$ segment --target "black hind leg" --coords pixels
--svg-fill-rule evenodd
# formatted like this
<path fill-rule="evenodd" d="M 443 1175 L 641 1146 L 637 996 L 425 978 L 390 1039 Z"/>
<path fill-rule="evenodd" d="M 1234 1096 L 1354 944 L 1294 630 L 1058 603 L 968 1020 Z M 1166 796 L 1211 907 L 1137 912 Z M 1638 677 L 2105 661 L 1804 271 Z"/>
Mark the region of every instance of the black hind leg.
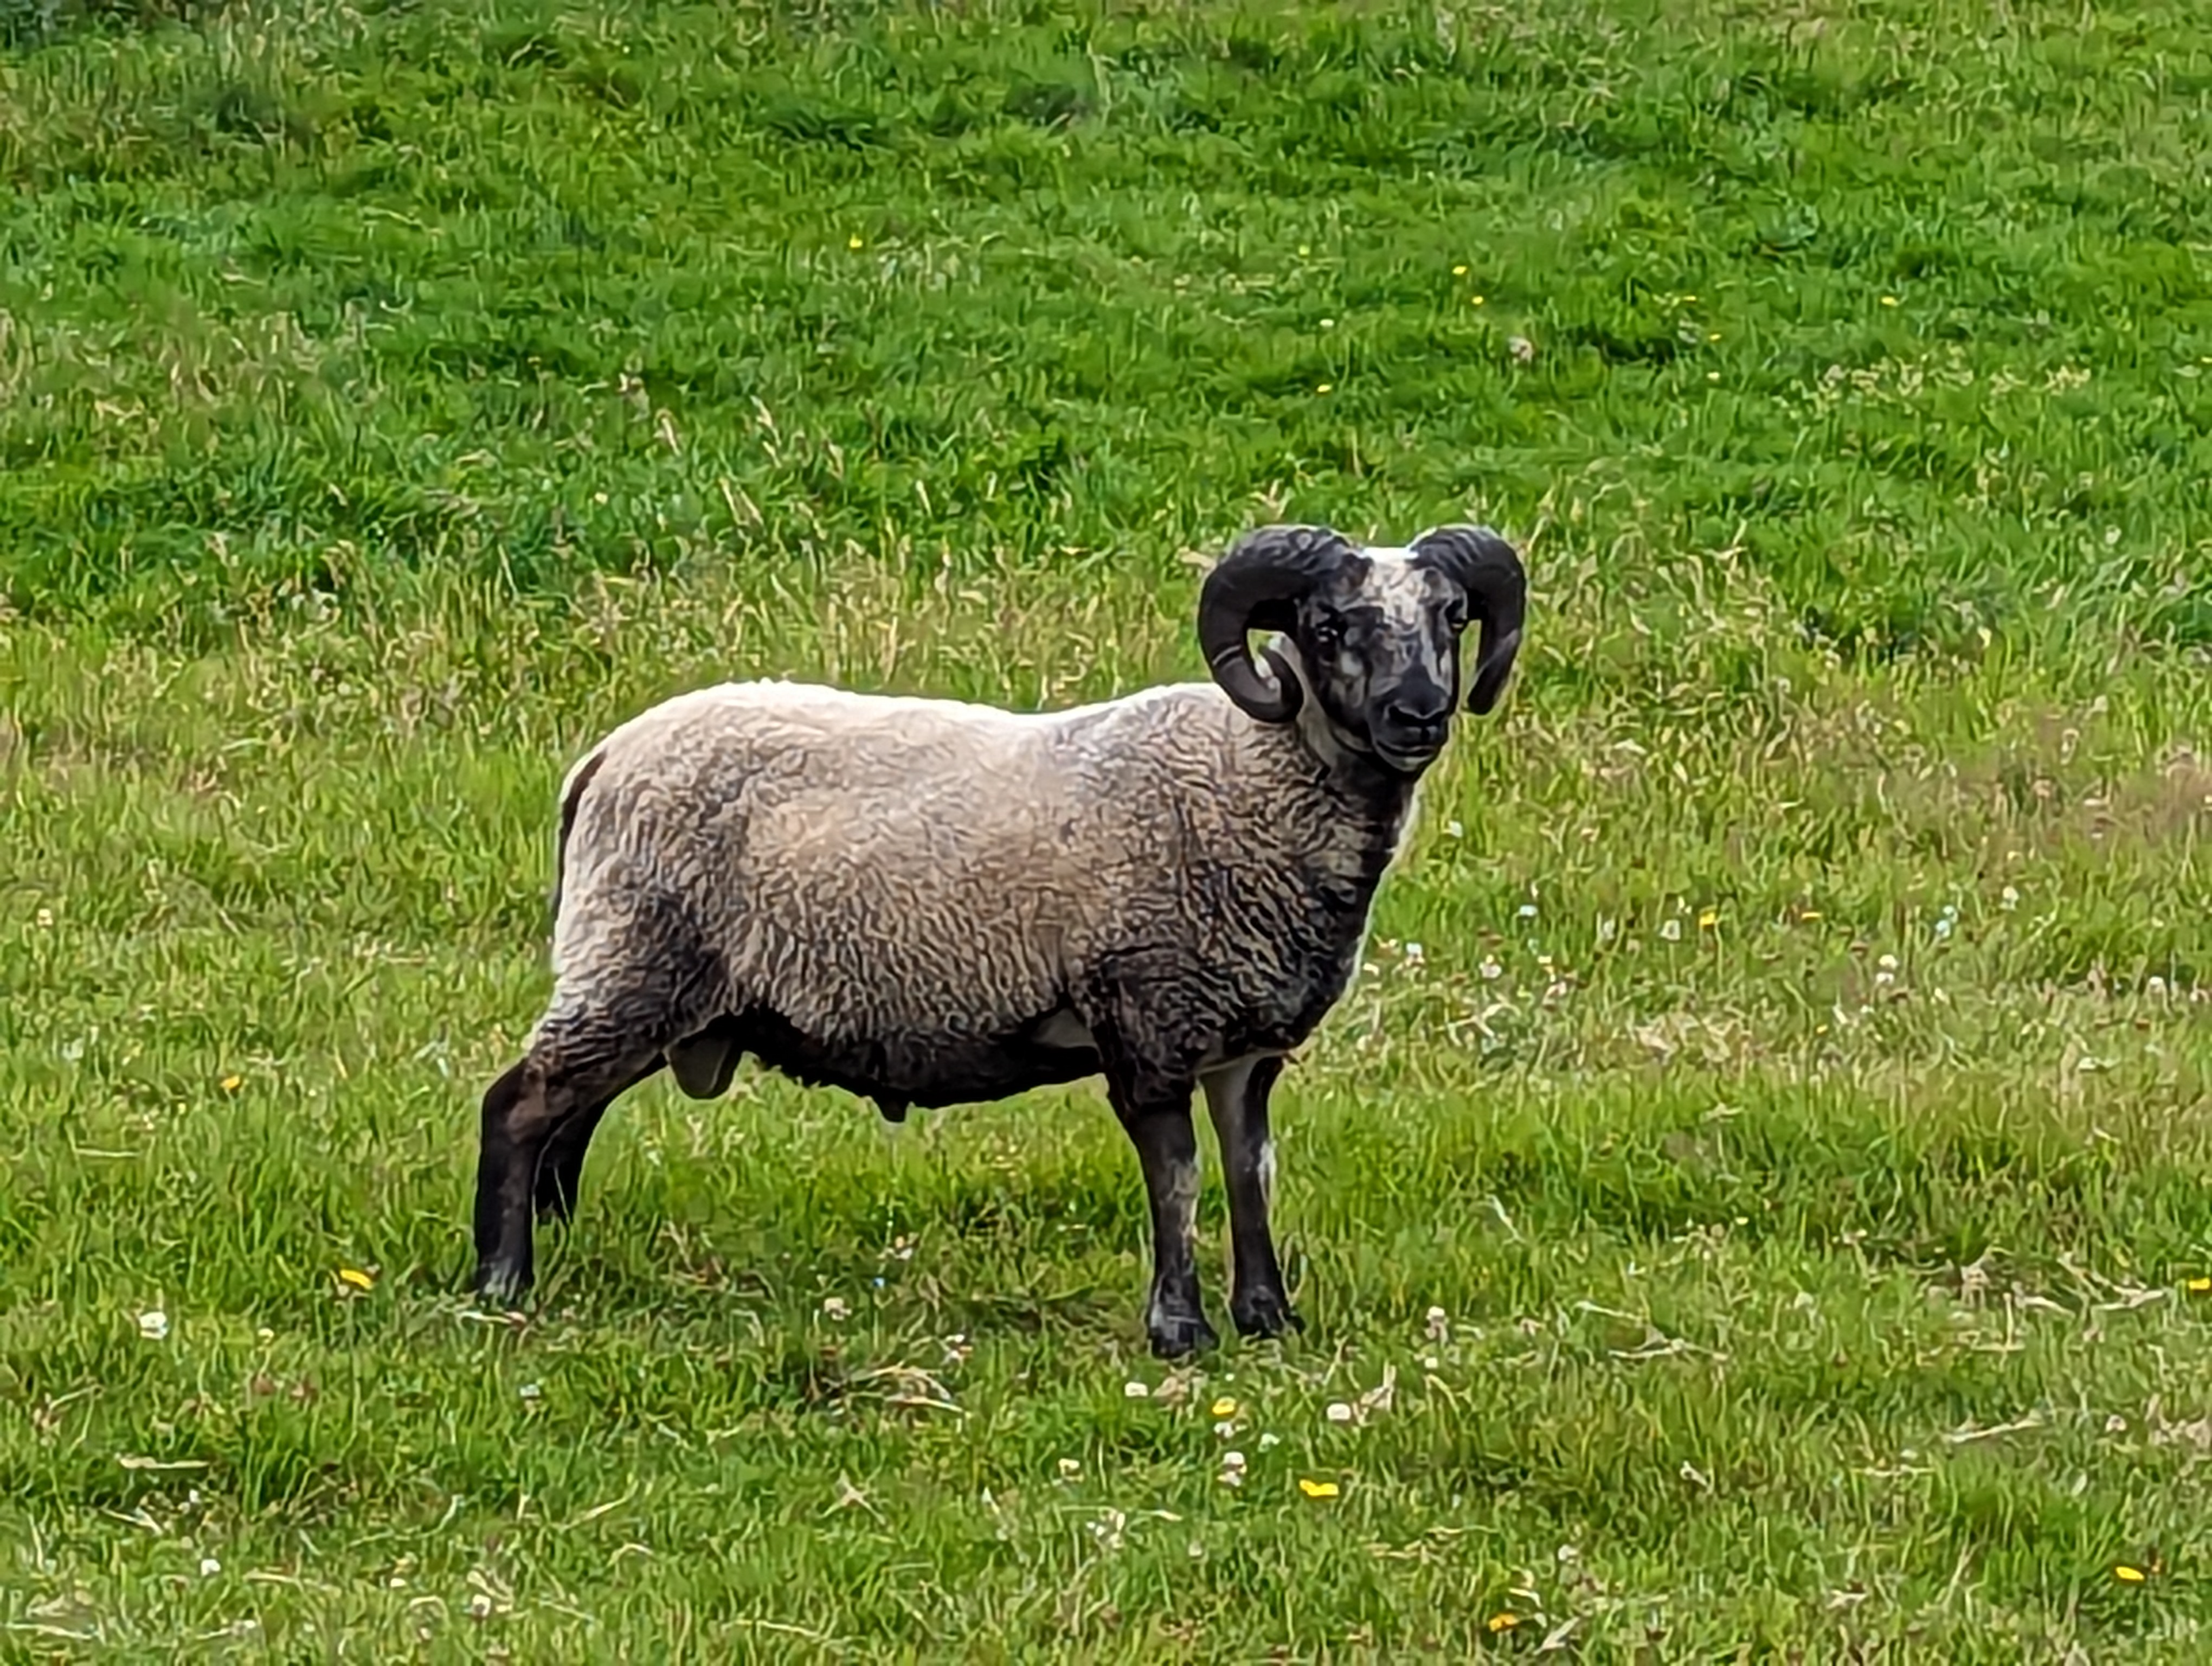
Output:
<path fill-rule="evenodd" d="M 533 1282 L 533 1207 L 538 1171 L 556 1131 L 572 1122 L 586 1106 L 600 1110 L 657 1053 L 624 1037 L 571 1034 L 540 1041 L 487 1091 L 483 1104 L 474 1229 L 477 1263 L 473 1286 L 479 1294 L 498 1300 L 518 1295 Z"/>
<path fill-rule="evenodd" d="M 657 1052 L 611 1092 L 581 1108 L 550 1132 L 538 1162 L 533 1185 L 533 1213 L 539 1222 L 565 1225 L 573 1219 L 580 1191 L 580 1175 L 591 1142 L 605 1115 L 616 1098 L 658 1073 L 665 1062 L 664 1055 Z"/>

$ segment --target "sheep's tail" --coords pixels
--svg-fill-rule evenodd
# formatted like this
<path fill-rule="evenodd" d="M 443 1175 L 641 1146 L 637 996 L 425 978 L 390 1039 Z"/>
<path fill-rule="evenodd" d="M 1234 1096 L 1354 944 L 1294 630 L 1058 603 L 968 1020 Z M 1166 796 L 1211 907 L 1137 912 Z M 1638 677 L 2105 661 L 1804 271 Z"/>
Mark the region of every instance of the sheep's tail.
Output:
<path fill-rule="evenodd" d="M 566 854 L 580 802 L 586 789 L 605 760 L 605 748 L 596 748 L 573 769 L 562 787 L 558 816 L 554 882 L 550 900 L 552 913 L 557 920 L 565 882 Z"/>

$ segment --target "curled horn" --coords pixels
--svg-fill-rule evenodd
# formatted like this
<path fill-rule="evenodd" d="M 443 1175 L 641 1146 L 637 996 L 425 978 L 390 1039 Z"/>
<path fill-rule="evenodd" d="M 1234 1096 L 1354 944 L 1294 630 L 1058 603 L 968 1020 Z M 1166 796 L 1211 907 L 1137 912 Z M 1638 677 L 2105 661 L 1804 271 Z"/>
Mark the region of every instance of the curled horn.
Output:
<path fill-rule="evenodd" d="M 1511 673 L 1522 638 L 1526 611 L 1526 574 L 1519 555 L 1500 535 L 1485 526 L 1457 525 L 1432 529 L 1418 538 L 1412 547 L 1436 569 L 1450 576 L 1468 599 L 1469 611 L 1480 623 L 1479 653 L 1466 703 L 1467 711 L 1481 716 L 1493 710 Z"/>
<path fill-rule="evenodd" d="M 1344 536 L 1324 526 L 1279 525 L 1256 529 L 1242 538 L 1208 574 L 1200 590 L 1197 623 L 1200 647 L 1213 677 L 1231 699 L 1254 720 L 1268 723 L 1287 722 L 1302 707 L 1303 690 L 1284 657 L 1272 647 L 1264 651 L 1277 690 L 1271 693 L 1259 676 L 1247 639 L 1251 630 L 1288 630 L 1293 620 L 1294 605 L 1354 549 Z"/>

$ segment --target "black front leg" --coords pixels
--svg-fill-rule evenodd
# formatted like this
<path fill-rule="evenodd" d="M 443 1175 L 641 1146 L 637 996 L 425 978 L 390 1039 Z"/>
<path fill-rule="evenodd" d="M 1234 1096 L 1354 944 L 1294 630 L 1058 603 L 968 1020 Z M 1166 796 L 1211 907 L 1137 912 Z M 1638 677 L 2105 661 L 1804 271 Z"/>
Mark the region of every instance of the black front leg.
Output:
<path fill-rule="evenodd" d="M 1112 1091 L 1115 1110 L 1137 1151 L 1147 1191 L 1152 1225 L 1153 1274 L 1145 1320 L 1152 1353 L 1160 1359 L 1173 1359 L 1218 1345 L 1218 1337 L 1204 1314 L 1195 1258 L 1196 1207 L 1200 1187 L 1198 1149 L 1187 1089 L 1180 1101 L 1159 1096 L 1138 1102 Z"/>
<path fill-rule="evenodd" d="M 1248 1337 L 1273 1337 L 1304 1326 L 1285 1294 L 1270 1224 L 1271 1193 L 1274 1163 L 1268 1100 L 1285 1063 L 1281 1057 L 1262 1057 L 1209 1073 L 1201 1079 L 1222 1155 L 1230 1214 L 1233 1275 L 1231 1316 L 1240 1335 Z"/>
<path fill-rule="evenodd" d="M 1152 1226 L 1153 1269 L 1145 1319 L 1152 1353 L 1174 1360 L 1218 1345 L 1219 1339 L 1204 1314 L 1195 1256 L 1196 1212 L 1200 1191 L 1198 1146 L 1191 1115 L 1198 1074 L 1191 1036 L 1200 1033 L 1175 981 L 1173 964 L 1158 967 L 1133 957 L 1093 988 L 1077 1010 L 1097 1043 L 1110 1104 L 1137 1152 L 1145 1180 Z"/>

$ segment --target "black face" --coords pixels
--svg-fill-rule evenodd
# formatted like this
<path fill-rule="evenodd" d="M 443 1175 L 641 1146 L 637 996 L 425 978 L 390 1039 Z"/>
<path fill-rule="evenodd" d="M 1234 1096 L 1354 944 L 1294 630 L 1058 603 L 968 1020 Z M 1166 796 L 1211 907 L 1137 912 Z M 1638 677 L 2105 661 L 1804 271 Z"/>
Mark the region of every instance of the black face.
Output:
<path fill-rule="evenodd" d="M 1299 652 L 1308 691 L 1342 742 L 1406 775 L 1418 775 L 1431 763 L 1444 745 L 1461 693 L 1460 639 L 1469 620 L 1467 599 L 1460 586 L 1420 554 L 1404 550 L 1368 549 L 1342 562 L 1334 572 L 1299 600 L 1290 635 Z"/>

